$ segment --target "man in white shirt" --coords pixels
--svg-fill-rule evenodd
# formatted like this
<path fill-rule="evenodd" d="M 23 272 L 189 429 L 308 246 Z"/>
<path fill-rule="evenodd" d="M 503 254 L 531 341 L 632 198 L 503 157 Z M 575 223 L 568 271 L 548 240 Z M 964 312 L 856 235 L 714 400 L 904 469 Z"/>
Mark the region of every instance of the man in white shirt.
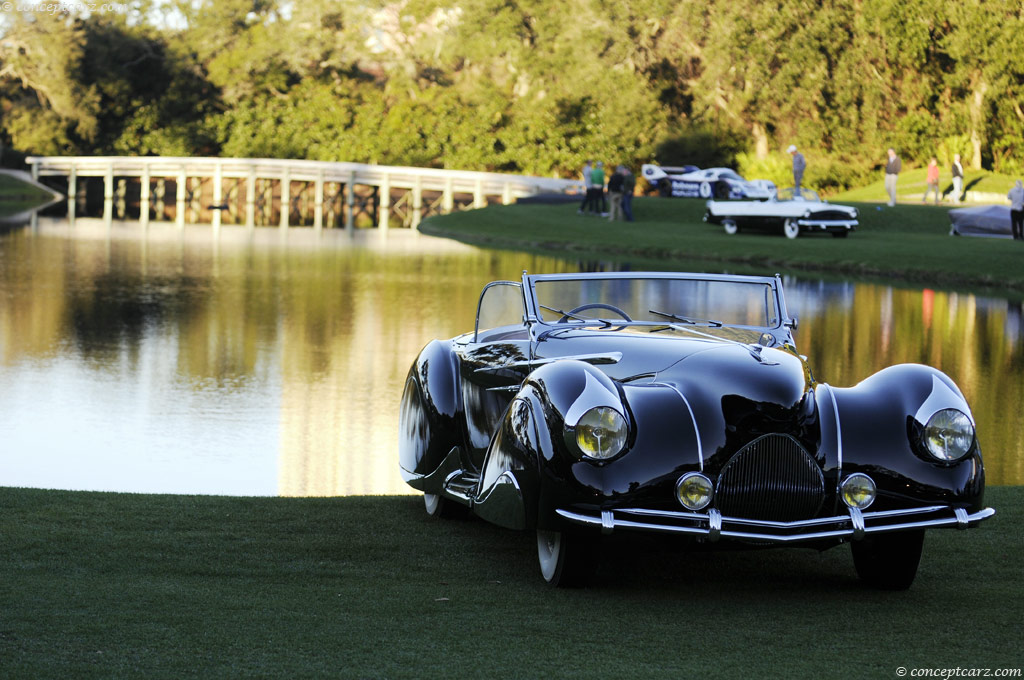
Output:
<path fill-rule="evenodd" d="M 960 154 L 955 154 L 952 166 L 953 196 L 953 200 L 956 204 L 961 202 L 963 189 L 963 179 L 964 175 L 961 160 Z"/>
<path fill-rule="evenodd" d="M 1024 184 L 1021 180 L 1017 180 L 1014 186 L 1008 194 L 1008 198 L 1011 204 L 1011 228 L 1014 240 L 1024 240 Z"/>

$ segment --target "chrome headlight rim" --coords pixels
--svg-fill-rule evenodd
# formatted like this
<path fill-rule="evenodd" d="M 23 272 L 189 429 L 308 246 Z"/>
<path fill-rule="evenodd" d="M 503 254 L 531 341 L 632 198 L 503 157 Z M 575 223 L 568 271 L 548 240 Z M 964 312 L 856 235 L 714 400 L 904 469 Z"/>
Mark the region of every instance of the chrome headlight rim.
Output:
<path fill-rule="evenodd" d="M 606 405 L 593 406 L 583 413 L 575 425 L 565 427 L 565 440 L 575 454 L 583 460 L 599 464 L 608 462 L 616 458 L 626 450 L 630 432 L 628 420 L 620 409 Z"/>
<path fill-rule="evenodd" d="M 863 511 L 872 505 L 877 496 L 877 485 L 871 477 L 863 473 L 858 472 L 845 476 L 840 485 L 840 497 L 844 504 L 849 508 Z M 863 494 L 863 500 L 855 500 L 857 494 Z"/>
<path fill-rule="evenodd" d="M 699 472 L 688 472 L 679 478 L 676 483 L 675 489 L 677 501 L 686 509 L 696 512 L 707 508 L 711 503 L 714 497 L 714 485 L 707 476 Z M 699 496 L 698 500 L 689 502 L 685 499 L 693 497 L 691 491 L 705 490 L 703 496 Z"/>
<path fill-rule="evenodd" d="M 976 447 L 976 428 L 970 416 L 961 409 L 950 407 L 937 410 L 919 430 L 919 444 L 930 460 L 945 465 L 953 465 L 969 457 Z"/>

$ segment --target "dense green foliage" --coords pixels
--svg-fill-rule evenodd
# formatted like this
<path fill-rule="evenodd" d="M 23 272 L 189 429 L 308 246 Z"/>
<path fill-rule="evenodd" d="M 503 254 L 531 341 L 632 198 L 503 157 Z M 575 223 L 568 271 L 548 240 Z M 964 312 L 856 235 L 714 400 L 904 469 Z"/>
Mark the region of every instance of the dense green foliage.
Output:
<path fill-rule="evenodd" d="M 123 12 L 73 13 L 9 12 L 0 22 L 0 143 L 37 154 L 93 153 L 293 157 L 573 176 L 587 156 L 611 162 L 733 164 L 749 175 L 782 180 L 789 170 L 783 148 L 796 142 L 809 158 L 808 184 L 829 190 L 859 184 L 883 163 L 885 147 L 896 145 L 909 165 L 923 165 L 932 154 L 945 164 L 959 151 L 972 167 L 1015 173 L 1024 169 L 1024 64 L 1018 42 L 1024 31 L 1024 10 L 1019 0 L 896 0 L 804 2 L 639 0 L 625 4 L 586 0 L 567 6 L 540 0 L 442 0 L 352 1 L 207 0 L 166 2 L 135 0 Z"/>
<path fill-rule="evenodd" d="M 974 531 L 929 531 L 917 580 L 908 593 L 873 591 L 857 582 L 849 549 L 690 553 L 629 544 L 607 544 L 594 589 L 556 591 L 543 583 L 537 569 L 533 537 L 476 521 L 438 521 L 427 518 L 419 497 L 247 498 L 142 495 L 0 489 L 0 526 L 5 557 L 0 564 L 0 657 L 6 678 L 338 677 L 343 678 L 557 677 L 577 678 L 676 677 L 696 668 L 701 678 L 845 677 L 892 678 L 899 668 L 1020 668 L 1019 631 L 1024 605 L 1018 558 L 1024 545 L 1024 488 L 994 487 L 985 496 L 998 514 Z"/>

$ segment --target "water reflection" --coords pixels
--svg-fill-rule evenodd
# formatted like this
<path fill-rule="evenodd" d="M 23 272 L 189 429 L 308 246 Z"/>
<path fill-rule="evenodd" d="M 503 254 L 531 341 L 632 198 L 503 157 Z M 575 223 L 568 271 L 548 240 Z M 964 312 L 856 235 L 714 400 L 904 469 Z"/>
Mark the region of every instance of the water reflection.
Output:
<path fill-rule="evenodd" d="M 523 268 L 540 273 L 580 269 L 581 264 L 521 254 L 491 252 L 396 229 L 388 234 L 301 230 L 223 228 L 215 241 L 209 227 L 188 227 L 181 233 L 174 226 L 77 220 L 73 230 L 63 221 L 41 218 L 37 229 L 12 232 L 0 241 L 0 485 L 153 492 L 304 495 L 407 493 L 396 468 L 398 403 L 409 364 L 430 338 L 449 337 L 472 328 L 478 292 L 488 280 L 517 278 Z M 992 483 L 1024 483 L 1020 413 L 1024 400 L 1020 306 L 998 299 L 881 286 L 787 281 L 790 311 L 801 318 L 796 340 L 821 379 L 836 385 L 851 385 L 883 366 L 904 361 L 928 362 L 950 373 L 973 404 Z"/>

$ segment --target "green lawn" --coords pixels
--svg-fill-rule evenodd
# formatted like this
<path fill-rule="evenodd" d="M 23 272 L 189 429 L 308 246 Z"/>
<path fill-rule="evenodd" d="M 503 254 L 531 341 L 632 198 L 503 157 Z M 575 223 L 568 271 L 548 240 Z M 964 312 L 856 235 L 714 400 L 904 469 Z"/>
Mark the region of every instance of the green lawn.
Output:
<path fill-rule="evenodd" d="M 353 677 L 378 678 L 521 677 L 894 678 L 897 668 L 1021 667 L 1020 639 L 1024 605 L 1020 558 L 1024 551 L 1024 487 L 994 487 L 986 496 L 998 514 L 975 531 L 935 530 L 929 533 L 917 582 L 908 592 L 880 592 L 858 583 L 847 548 L 820 553 L 803 549 L 698 554 L 608 544 L 593 588 L 558 592 L 544 585 L 537 571 L 532 537 L 474 520 L 430 520 L 417 496 L 308 499 L 203 497 L 0 489 L 0 667 L 7 678 Z"/>
<path fill-rule="evenodd" d="M 483 245 L 583 259 L 625 261 L 639 267 L 767 273 L 784 272 L 809 272 L 817 276 L 859 277 L 906 280 L 923 285 L 964 287 L 1009 295 L 1024 295 L 1024 243 L 1007 240 L 949 236 L 948 208 L 901 203 L 893 208 L 873 203 L 853 203 L 861 212 L 859 229 L 844 240 L 818 235 L 789 240 L 779 235 L 744 233 L 727 237 L 719 226 L 702 223 L 705 202 L 694 199 L 636 198 L 634 223 L 614 222 L 576 214 L 577 204 L 531 204 L 500 206 L 430 218 L 421 225 L 421 231 Z"/>

